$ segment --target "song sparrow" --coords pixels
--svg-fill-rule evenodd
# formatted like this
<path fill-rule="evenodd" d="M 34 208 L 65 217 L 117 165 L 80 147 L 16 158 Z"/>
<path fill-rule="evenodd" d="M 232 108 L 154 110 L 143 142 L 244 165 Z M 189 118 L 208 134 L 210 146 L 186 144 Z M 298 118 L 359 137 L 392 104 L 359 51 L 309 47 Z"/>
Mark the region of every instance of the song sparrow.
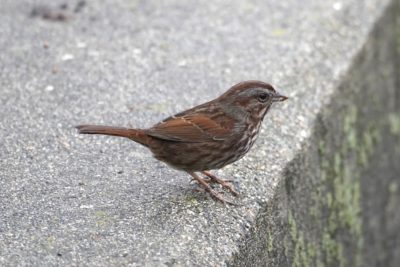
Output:
<path fill-rule="evenodd" d="M 133 129 L 117 127 L 93 125 L 80 125 L 76 127 L 81 134 L 101 134 L 128 138 L 150 149 L 156 159 L 164 162 L 173 168 L 187 172 L 214 198 L 224 203 L 233 204 L 224 198 L 208 184 L 217 183 L 231 192 L 235 196 L 239 195 L 229 183 L 229 180 L 222 180 L 211 174 L 208 170 L 219 169 L 242 158 L 253 145 L 258 135 L 263 118 L 273 103 L 279 101 L 285 101 L 287 97 L 279 94 L 270 84 L 259 81 L 246 81 L 235 85 L 219 97 L 213 100 L 167 118 L 149 129 Z M 203 178 L 194 172 L 199 172 L 209 178 Z"/>

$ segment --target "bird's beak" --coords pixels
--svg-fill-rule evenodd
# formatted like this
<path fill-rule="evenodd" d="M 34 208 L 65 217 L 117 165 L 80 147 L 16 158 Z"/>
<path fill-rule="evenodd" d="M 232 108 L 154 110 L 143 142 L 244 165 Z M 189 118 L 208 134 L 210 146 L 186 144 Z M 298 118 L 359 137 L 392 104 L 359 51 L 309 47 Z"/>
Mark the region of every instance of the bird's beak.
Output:
<path fill-rule="evenodd" d="M 277 92 L 276 92 L 273 97 L 273 101 L 276 102 L 280 102 L 284 101 L 288 99 L 289 98 L 285 96 L 280 94 Z"/>

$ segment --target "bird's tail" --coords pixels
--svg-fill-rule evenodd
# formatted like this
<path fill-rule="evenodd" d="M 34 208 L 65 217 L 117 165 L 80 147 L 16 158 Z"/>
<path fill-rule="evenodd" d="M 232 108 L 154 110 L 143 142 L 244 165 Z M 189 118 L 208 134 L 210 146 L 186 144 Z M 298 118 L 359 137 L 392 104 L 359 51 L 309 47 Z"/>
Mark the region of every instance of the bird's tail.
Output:
<path fill-rule="evenodd" d="M 139 129 L 135 129 L 119 127 L 108 126 L 96 125 L 78 125 L 80 126 L 76 126 L 80 134 L 95 134 L 115 136 L 128 138 L 143 145 L 147 146 L 149 139 L 149 135 L 145 134 L 143 130 Z"/>

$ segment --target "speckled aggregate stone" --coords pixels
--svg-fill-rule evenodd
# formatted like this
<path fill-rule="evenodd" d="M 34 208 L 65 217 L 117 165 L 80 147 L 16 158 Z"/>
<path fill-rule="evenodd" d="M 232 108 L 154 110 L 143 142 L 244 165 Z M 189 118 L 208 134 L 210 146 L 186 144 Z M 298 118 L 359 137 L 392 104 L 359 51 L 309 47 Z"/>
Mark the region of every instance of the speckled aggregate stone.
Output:
<path fill-rule="evenodd" d="M 30 16 L 32 9 L 42 5 L 58 8 L 63 1 L 27 1 L 1 0 L 0 16 L 0 266 L 108 266 L 112 265 L 151 266 L 221 266 L 232 259 L 251 228 L 260 210 L 273 196 L 275 187 L 282 178 L 282 170 L 300 149 L 311 133 L 311 127 L 319 110 L 326 104 L 357 51 L 361 48 L 373 24 L 390 2 L 386 0 L 344 1 L 317 0 L 251 1 L 147 1 L 121 0 L 88 1 L 77 14 L 72 10 L 78 1 L 67 1 L 67 21 L 52 21 Z M 234 178 L 234 184 L 241 193 L 237 206 L 224 206 L 196 191 L 187 174 L 172 169 L 154 159 L 146 149 L 128 140 L 108 137 L 78 135 L 72 126 L 84 123 L 97 123 L 123 126 L 146 127 L 169 115 L 216 97 L 238 81 L 256 79 L 269 82 L 291 99 L 274 107 L 266 117 L 260 138 L 245 158 L 217 172 L 221 177 Z"/>

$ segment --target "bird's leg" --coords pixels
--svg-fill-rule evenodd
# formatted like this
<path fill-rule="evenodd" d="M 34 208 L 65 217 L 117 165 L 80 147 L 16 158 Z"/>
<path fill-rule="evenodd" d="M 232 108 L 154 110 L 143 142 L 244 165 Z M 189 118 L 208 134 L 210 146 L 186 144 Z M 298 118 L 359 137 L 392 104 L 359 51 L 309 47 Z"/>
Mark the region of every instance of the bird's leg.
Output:
<path fill-rule="evenodd" d="M 220 184 L 223 187 L 227 189 L 235 196 L 239 196 L 239 193 L 233 188 L 231 184 L 229 184 L 230 180 L 226 180 L 220 179 L 214 175 L 207 171 L 203 171 L 200 173 L 202 173 L 210 178 L 210 180 L 205 181 L 208 183 L 212 182 Z"/>
<path fill-rule="evenodd" d="M 234 203 L 227 200 L 222 197 L 219 193 L 212 189 L 206 181 L 195 173 L 193 172 L 188 172 L 199 184 L 200 186 L 204 188 L 204 190 L 210 194 L 213 198 L 225 204 L 226 203 L 233 205 L 234 205 Z"/>

